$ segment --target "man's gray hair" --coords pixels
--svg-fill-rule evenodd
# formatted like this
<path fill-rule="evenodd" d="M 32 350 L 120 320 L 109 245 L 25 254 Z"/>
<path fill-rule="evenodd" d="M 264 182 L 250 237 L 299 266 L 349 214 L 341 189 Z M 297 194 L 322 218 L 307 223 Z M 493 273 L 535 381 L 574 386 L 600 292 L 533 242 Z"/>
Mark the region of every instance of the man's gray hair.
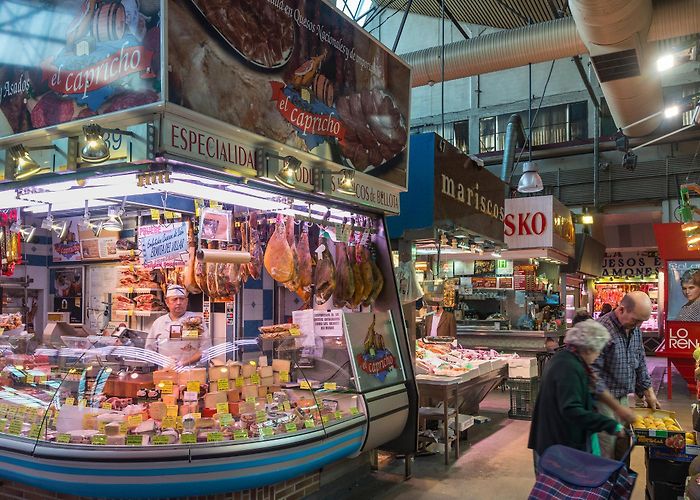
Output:
<path fill-rule="evenodd" d="M 580 322 L 568 330 L 564 339 L 565 343 L 571 345 L 590 351 L 600 352 L 610 340 L 610 334 L 604 326 L 594 320 L 590 319 L 585 321 Z"/>

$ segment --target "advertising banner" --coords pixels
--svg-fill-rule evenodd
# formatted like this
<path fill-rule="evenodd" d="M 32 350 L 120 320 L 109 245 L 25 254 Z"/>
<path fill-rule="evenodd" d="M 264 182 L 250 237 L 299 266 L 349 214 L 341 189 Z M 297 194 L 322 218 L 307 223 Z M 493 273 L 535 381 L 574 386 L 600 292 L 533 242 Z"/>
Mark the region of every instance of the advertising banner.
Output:
<path fill-rule="evenodd" d="M 13 25 L 11 30 L 3 30 L 0 37 L 0 137 L 144 105 L 160 100 L 160 0 L 114 0 L 108 1 L 86 0 L 9 0 L 0 2 L 0 18 Z"/>
<path fill-rule="evenodd" d="M 658 274 L 662 264 L 660 256 L 656 250 L 649 251 L 629 252 L 616 252 L 606 253 L 602 268 L 604 277 L 634 277 L 639 276 L 644 277 L 653 274 Z"/>
<path fill-rule="evenodd" d="M 563 204 L 549 195 L 507 199 L 505 201 L 504 231 L 505 242 L 510 250 L 532 248 L 553 248 L 569 256 L 574 256 L 575 231 L 570 212 Z"/>
<path fill-rule="evenodd" d="M 169 100 L 199 113 L 382 179 L 406 188 L 410 79 L 410 68 L 381 44 L 322 0 L 174 0 L 168 3 Z"/>

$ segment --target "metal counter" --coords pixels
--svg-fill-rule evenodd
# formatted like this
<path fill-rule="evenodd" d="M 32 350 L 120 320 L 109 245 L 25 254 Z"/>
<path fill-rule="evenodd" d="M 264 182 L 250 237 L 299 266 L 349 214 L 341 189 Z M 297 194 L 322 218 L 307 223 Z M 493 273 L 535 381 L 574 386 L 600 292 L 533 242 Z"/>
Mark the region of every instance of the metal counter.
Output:
<path fill-rule="evenodd" d="M 496 330 L 480 329 L 476 330 L 472 327 L 464 327 L 457 325 L 457 338 L 460 345 L 467 348 L 490 348 L 498 351 L 531 353 L 540 352 L 545 350 L 545 342 L 548 337 L 557 340 L 565 333 L 558 331 L 535 331 L 513 330 Z"/>

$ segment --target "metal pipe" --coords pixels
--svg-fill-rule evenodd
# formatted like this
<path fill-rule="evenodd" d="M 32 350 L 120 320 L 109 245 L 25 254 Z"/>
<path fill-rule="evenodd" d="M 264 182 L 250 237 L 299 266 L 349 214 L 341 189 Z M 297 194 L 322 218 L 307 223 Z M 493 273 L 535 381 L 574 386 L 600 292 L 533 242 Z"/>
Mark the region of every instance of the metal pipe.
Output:
<path fill-rule="evenodd" d="M 517 114 L 512 114 L 506 127 L 501 175 L 501 180 L 507 183 L 510 170 L 514 167 L 513 163 L 515 159 L 515 155 L 516 147 L 522 147 L 525 143 L 525 135 L 523 129 L 521 116 Z"/>
<path fill-rule="evenodd" d="M 596 107 L 594 114 L 594 132 L 593 155 L 593 209 L 597 211 L 598 205 L 598 190 L 599 174 L 600 152 L 600 135 L 601 113 L 600 108 Z"/>
<path fill-rule="evenodd" d="M 441 28 L 442 32 L 441 39 L 441 134 L 444 139 L 445 136 L 445 122 L 444 115 L 445 111 L 444 104 L 445 70 L 445 0 L 440 0 L 441 8 Z"/>

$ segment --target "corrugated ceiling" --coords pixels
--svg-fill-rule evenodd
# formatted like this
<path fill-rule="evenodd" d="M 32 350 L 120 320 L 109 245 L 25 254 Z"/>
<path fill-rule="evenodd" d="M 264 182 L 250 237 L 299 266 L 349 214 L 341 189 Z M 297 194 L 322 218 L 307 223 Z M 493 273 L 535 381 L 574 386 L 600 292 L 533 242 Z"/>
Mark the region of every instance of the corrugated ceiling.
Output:
<path fill-rule="evenodd" d="M 528 17 L 534 23 L 544 22 L 556 18 L 555 12 L 559 10 L 568 15 L 567 0 L 445 0 L 445 6 L 454 16 L 459 21 L 468 23 L 507 29 L 517 28 L 528 24 Z M 441 17 L 441 0 L 413 0 L 411 11 L 413 13 L 437 17 Z M 408 4 L 407 0 L 374 0 L 375 4 L 397 10 L 404 10 Z"/>

